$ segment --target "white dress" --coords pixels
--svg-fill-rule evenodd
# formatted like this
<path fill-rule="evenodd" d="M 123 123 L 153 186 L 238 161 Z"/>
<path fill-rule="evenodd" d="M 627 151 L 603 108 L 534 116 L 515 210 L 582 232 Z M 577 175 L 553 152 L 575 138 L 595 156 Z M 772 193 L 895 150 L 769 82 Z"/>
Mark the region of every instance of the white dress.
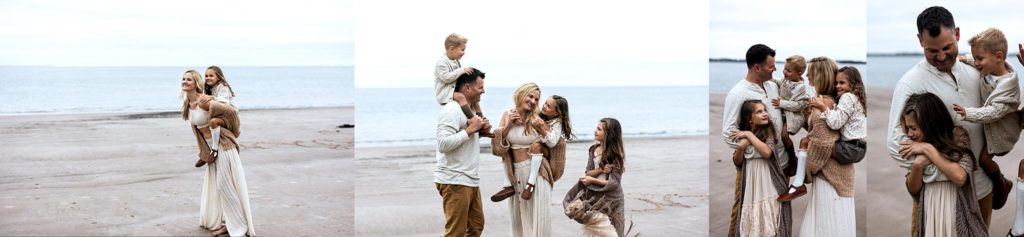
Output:
<path fill-rule="evenodd" d="M 223 221 L 227 226 L 228 232 L 233 236 L 255 235 L 249 196 L 244 171 L 237 148 L 233 148 L 229 150 L 220 151 L 216 162 L 207 164 L 207 174 L 204 178 L 203 189 L 200 209 L 201 223 L 202 227 L 212 230 L 218 229 Z M 209 116 L 206 111 L 197 108 L 189 111 L 189 119 L 192 124 L 201 128 L 208 126 Z M 206 139 L 208 144 L 213 140 Z"/>
<path fill-rule="evenodd" d="M 550 206 L 552 205 L 551 194 L 552 188 L 548 181 L 542 176 L 538 176 L 537 184 L 535 184 L 533 194 L 531 200 L 524 200 L 517 195 L 510 198 L 509 206 L 512 226 L 511 230 L 514 237 L 527 236 L 551 236 Z M 531 144 L 539 138 L 539 135 L 535 132 L 529 135 L 523 134 L 524 126 L 514 126 L 510 128 L 506 137 L 512 148 L 529 148 Z M 514 175 L 513 185 L 517 193 L 521 193 L 527 186 L 529 178 L 531 164 L 529 158 L 524 161 L 513 163 Z"/>

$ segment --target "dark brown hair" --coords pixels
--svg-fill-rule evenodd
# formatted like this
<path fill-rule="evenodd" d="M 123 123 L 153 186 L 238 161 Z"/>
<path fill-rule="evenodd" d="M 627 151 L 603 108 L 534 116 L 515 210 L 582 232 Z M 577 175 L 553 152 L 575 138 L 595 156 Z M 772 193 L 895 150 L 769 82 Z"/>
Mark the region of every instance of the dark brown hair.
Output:
<path fill-rule="evenodd" d="M 768 120 L 768 124 L 761 126 L 754 127 L 751 123 L 751 118 L 755 112 L 756 107 L 755 106 L 759 104 L 763 106 L 767 111 L 768 107 L 759 100 L 746 100 L 741 106 L 738 128 L 741 131 L 750 131 L 759 139 L 764 142 L 770 142 L 774 143 L 775 136 L 774 125 L 771 119 Z"/>
<path fill-rule="evenodd" d="M 612 164 L 619 169 L 620 173 L 625 173 L 624 159 L 625 155 L 622 137 L 621 126 L 618 120 L 611 118 L 602 118 L 600 121 L 603 126 L 604 132 L 604 140 L 600 142 L 603 149 L 601 157 L 602 164 Z"/>
<path fill-rule="evenodd" d="M 961 154 L 973 155 L 969 149 L 956 144 L 954 134 L 955 124 L 944 103 L 939 97 L 931 93 L 922 93 L 909 96 L 901 113 L 900 124 L 906 133 L 906 117 L 908 116 L 915 120 L 923 136 L 924 142 L 931 144 L 942 153 L 947 155 L 953 161 L 958 161 Z"/>

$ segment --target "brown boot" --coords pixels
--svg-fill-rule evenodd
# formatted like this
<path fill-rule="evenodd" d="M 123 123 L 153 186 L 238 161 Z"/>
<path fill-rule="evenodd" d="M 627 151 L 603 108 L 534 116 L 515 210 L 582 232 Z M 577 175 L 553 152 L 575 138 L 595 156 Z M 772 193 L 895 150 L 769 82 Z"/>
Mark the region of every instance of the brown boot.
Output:
<path fill-rule="evenodd" d="M 1002 208 L 1007 203 L 1009 193 L 1012 191 L 1012 187 L 1013 183 L 1009 180 L 1003 177 L 1002 174 L 996 173 L 998 174 L 990 174 L 989 177 L 993 183 L 993 200 L 992 207 L 994 210 L 998 210 Z"/>
<path fill-rule="evenodd" d="M 206 165 L 207 162 L 201 159 L 200 159 L 195 163 L 195 167 L 197 167 L 198 168 L 203 166 Z"/>
<path fill-rule="evenodd" d="M 523 191 L 521 195 L 521 199 L 522 198 L 525 200 L 529 200 L 532 198 L 532 194 L 534 189 L 534 185 L 530 184 L 528 184 L 526 188 Z"/>
<path fill-rule="evenodd" d="M 498 191 L 498 192 L 491 196 L 491 201 L 494 202 L 499 202 L 515 195 L 515 189 L 511 186 L 507 186 L 502 188 L 502 190 Z"/>
<path fill-rule="evenodd" d="M 490 131 L 488 130 L 480 130 L 479 133 L 480 136 L 483 137 L 494 138 L 495 135 Z"/>
<path fill-rule="evenodd" d="M 799 187 L 792 186 L 790 187 L 795 189 L 795 191 L 793 192 L 787 192 L 779 196 L 777 200 L 781 202 L 787 202 L 795 199 L 806 194 L 806 185 L 803 185 Z"/>

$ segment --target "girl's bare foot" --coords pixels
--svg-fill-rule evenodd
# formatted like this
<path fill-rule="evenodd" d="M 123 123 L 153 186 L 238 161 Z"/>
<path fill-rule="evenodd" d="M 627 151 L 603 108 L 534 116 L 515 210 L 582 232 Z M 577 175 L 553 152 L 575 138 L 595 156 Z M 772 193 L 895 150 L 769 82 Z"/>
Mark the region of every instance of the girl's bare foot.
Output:
<path fill-rule="evenodd" d="M 211 236 L 216 237 L 227 233 L 227 228 L 226 230 L 225 226 L 222 226 L 222 227 L 216 230 L 211 233 Z"/>

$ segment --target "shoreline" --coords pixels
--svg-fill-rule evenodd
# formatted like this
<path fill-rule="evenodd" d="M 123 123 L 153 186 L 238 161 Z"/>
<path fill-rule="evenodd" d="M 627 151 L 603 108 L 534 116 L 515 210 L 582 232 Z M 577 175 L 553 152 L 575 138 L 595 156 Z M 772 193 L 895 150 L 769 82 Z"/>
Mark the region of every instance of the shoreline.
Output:
<path fill-rule="evenodd" d="M 100 116 L 105 115 L 109 116 L 122 115 L 136 115 L 147 116 L 143 118 L 154 117 L 161 118 L 174 116 L 173 114 L 180 114 L 181 110 L 154 110 L 152 111 L 107 111 L 85 112 L 28 112 L 6 113 L 0 113 L 0 118 L 10 117 L 33 116 L 73 116 L 77 115 L 88 116 Z M 240 112 L 276 111 L 301 110 L 332 109 L 349 109 L 354 108 L 354 105 L 341 105 L 337 106 L 307 107 L 279 108 L 251 108 L 239 109 Z"/>

